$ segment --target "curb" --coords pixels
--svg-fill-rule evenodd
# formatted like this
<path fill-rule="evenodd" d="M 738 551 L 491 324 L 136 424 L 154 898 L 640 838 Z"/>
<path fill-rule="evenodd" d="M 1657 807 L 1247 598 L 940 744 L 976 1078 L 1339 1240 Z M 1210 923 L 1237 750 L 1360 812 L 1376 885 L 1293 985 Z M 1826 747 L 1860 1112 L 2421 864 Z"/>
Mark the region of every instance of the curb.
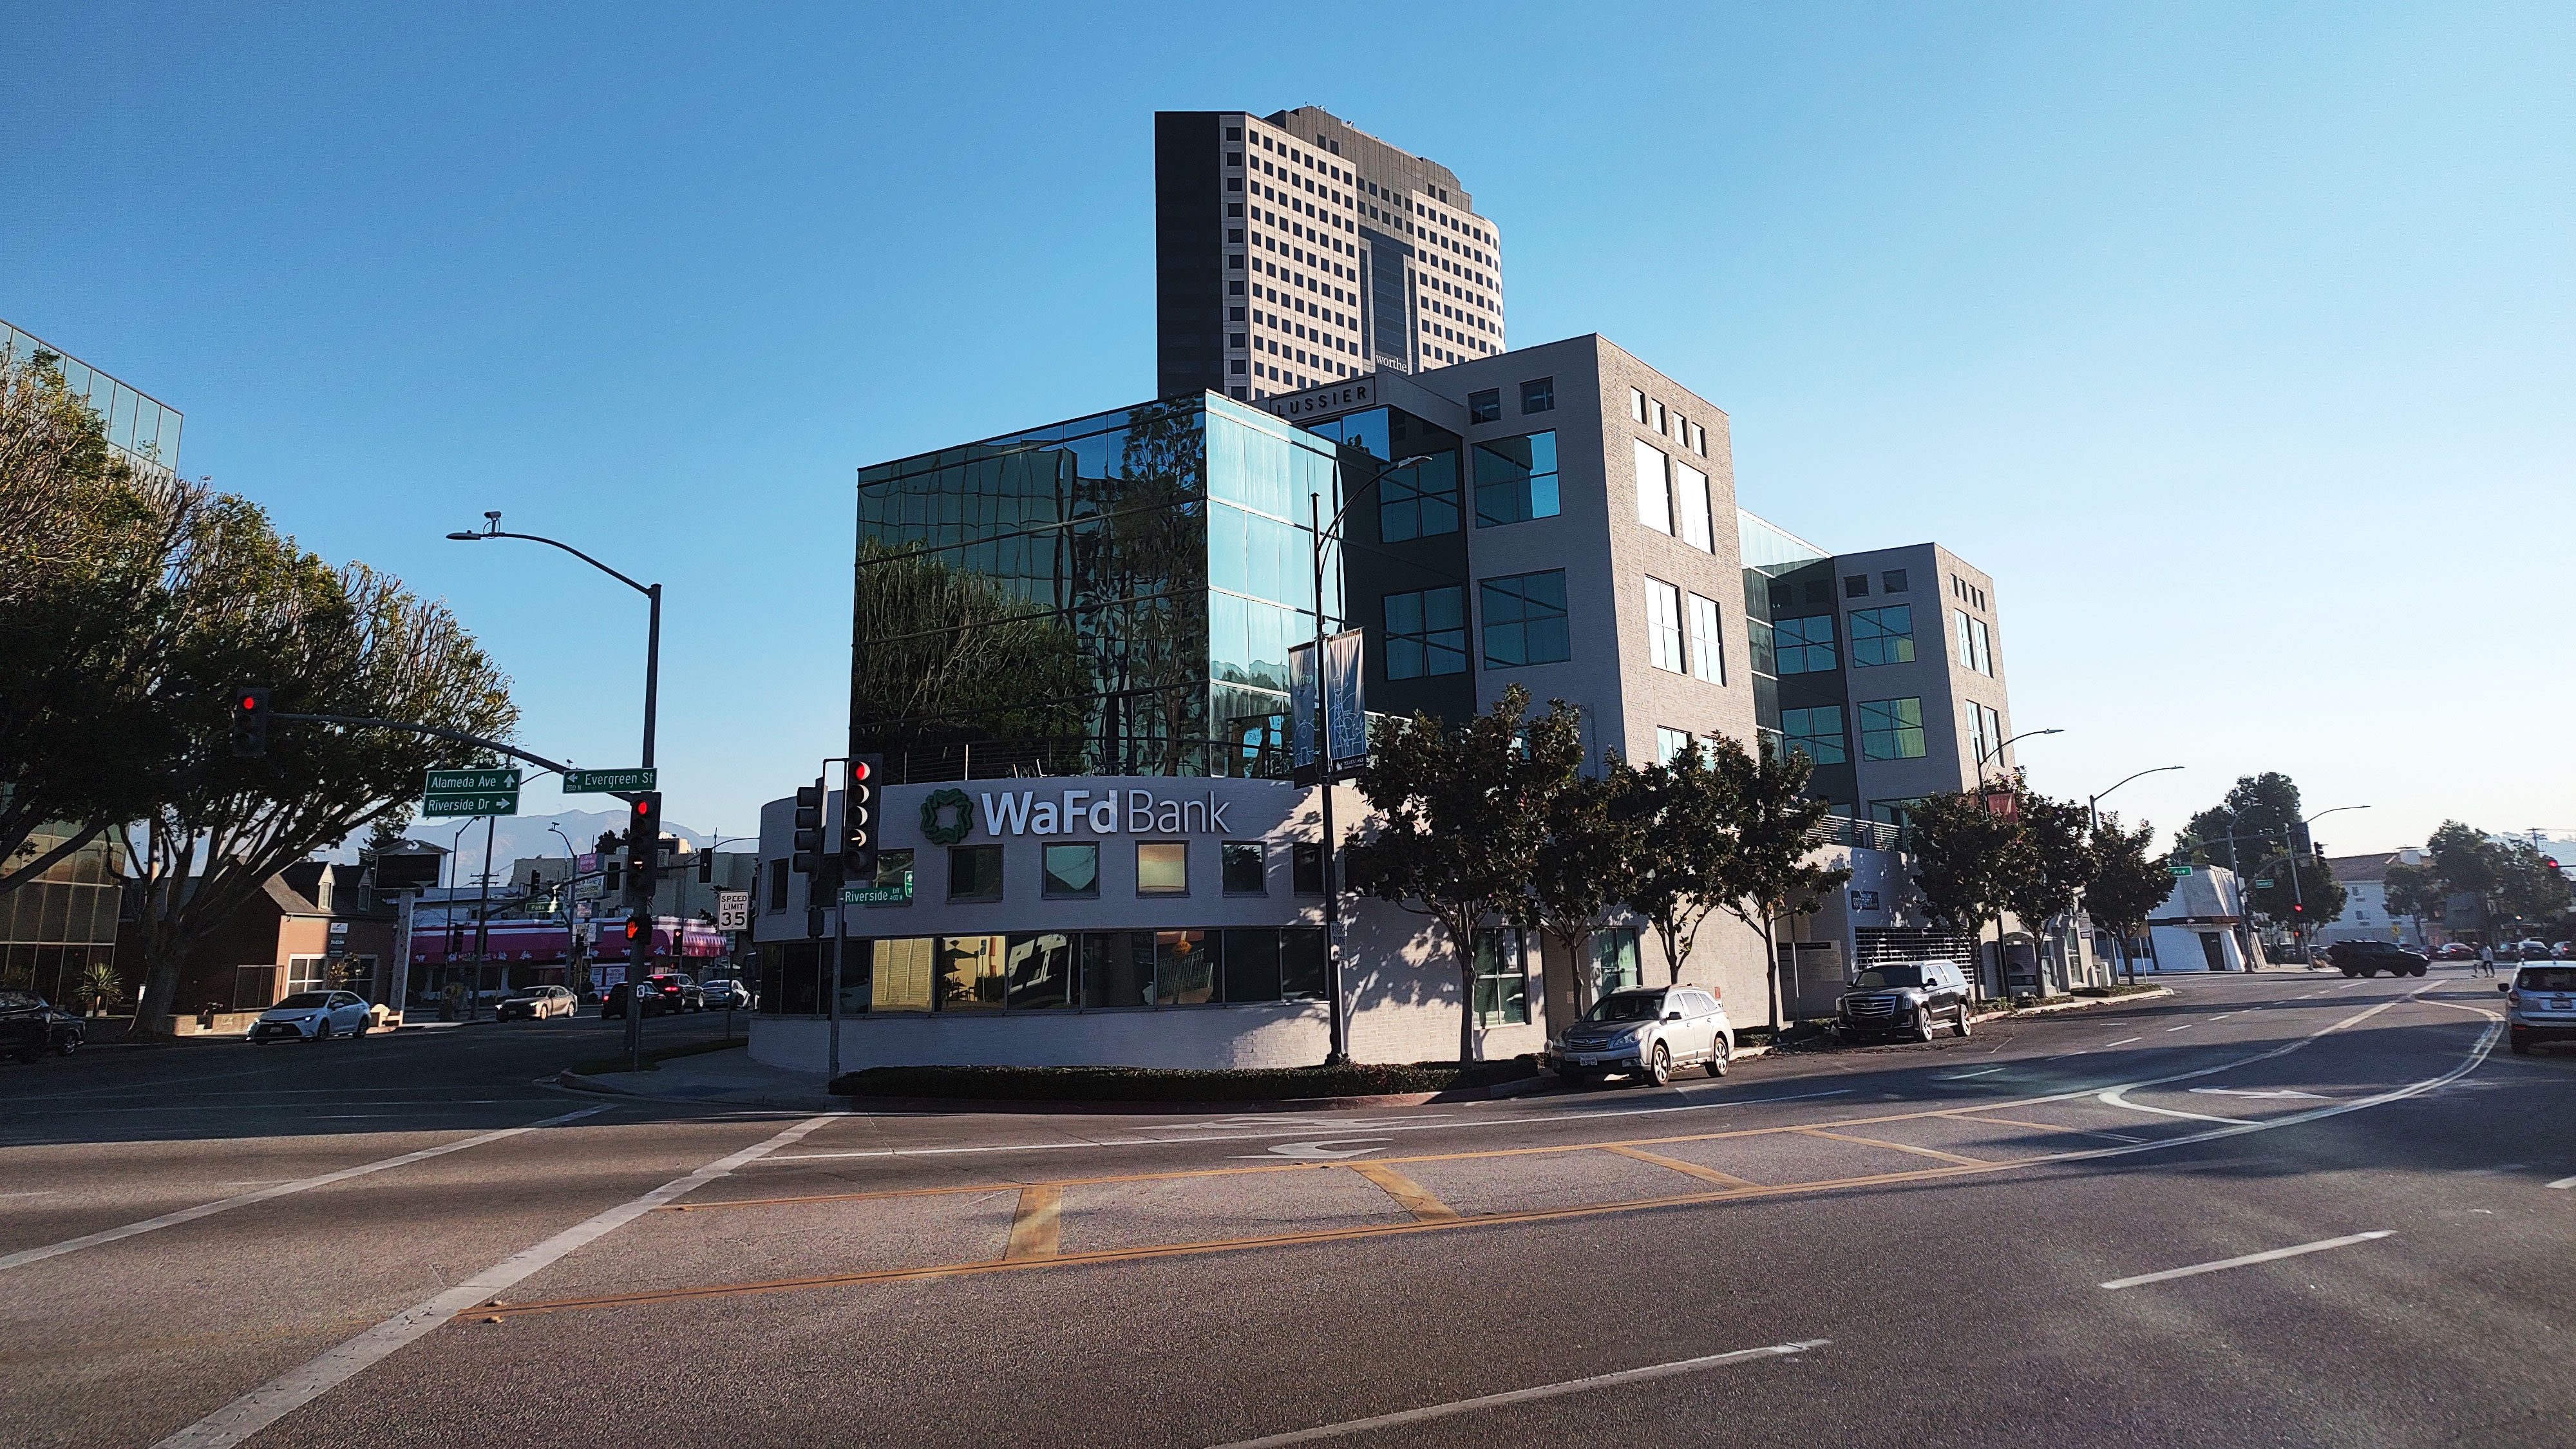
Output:
<path fill-rule="evenodd" d="M 2159 986 L 2150 990 L 2105 997 L 2089 997 L 2020 1009 L 2007 1006 L 1997 1010 L 1982 1012 L 1971 1020 L 1976 1021 L 2052 1013 L 2078 1009 L 2085 1009 L 2124 1003 L 2141 1002 L 2178 995 L 2170 986 Z"/>
<path fill-rule="evenodd" d="M 854 1110 L 892 1110 L 935 1113 L 969 1113 L 1134 1115 L 1275 1112 L 1332 1112 L 1388 1107 L 1504 1099 L 1536 1093 L 1557 1086 L 1553 1073 L 1543 1073 L 1485 1087 L 1433 1092 L 1280 1099 L 1243 1099 L 1170 1101 L 955 1098 L 936 1097 L 838 1096 Z"/>

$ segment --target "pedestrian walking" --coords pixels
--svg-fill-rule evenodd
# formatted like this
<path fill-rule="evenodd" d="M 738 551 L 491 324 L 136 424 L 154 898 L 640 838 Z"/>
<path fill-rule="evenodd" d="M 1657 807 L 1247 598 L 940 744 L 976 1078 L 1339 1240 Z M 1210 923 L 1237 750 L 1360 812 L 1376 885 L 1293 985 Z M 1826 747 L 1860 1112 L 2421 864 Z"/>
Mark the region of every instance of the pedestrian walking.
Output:
<path fill-rule="evenodd" d="M 2496 975 L 2495 967 L 2496 957 L 2492 944 L 2481 944 L 2473 974 L 2492 978 Z"/>

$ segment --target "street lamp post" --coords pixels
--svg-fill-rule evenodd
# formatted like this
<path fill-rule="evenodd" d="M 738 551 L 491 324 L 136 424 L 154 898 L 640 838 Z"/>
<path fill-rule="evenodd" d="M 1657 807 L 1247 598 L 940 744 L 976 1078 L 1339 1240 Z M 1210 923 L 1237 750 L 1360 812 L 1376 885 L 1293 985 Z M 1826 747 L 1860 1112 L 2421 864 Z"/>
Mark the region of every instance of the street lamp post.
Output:
<path fill-rule="evenodd" d="M 1978 763 L 1980 785 L 1984 782 L 1986 763 L 1991 760 L 2001 767 L 2004 753 L 2008 746 L 2022 738 L 2063 733 L 2061 728 L 2048 728 L 2021 732 L 2006 739 L 1994 747 L 1992 751 L 1980 755 Z"/>
<path fill-rule="evenodd" d="M 2184 765 L 2154 767 L 2126 777 L 2104 790 L 2088 797 L 2088 834 L 2098 835 L 2099 829 L 2098 801 L 2130 782 L 2150 774 L 2182 770 Z M 2120 943 L 2121 958 L 2131 984 L 2135 983 L 2134 968 L 2128 954 L 2128 943 L 2124 938 Z M 2153 939 L 2150 933 L 2149 942 L 2151 952 L 2153 948 Z"/>
<path fill-rule="evenodd" d="M 2293 888 L 2294 905 L 2301 924 L 2293 928 L 2304 959 L 2306 950 L 2306 928 L 2304 914 L 2304 899 L 2298 872 L 2298 850 L 2286 851 Z M 2372 807 L 2367 804 L 2332 808 L 2305 818 L 2299 823 L 2304 827 L 2329 814 Z M 2308 843 L 2313 850 L 2313 840 Z"/>
<path fill-rule="evenodd" d="M 1327 523 L 1321 515 L 1321 493 L 1310 493 L 1311 560 L 1314 589 L 1314 755 L 1317 767 L 1322 837 L 1320 860 L 1327 936 L 1328 1042 L 1327 1067 L 1348 1063 L 1348 1033 L 1339 945 L 1339 903 L 1336 825 L 1333 804 L 1334 779 L 1329 700 L 1326 684 L 1326 638 L 1324 606 L 1324 540 L 1338 534 L 1352 505 L 1393 470 L 1429 460 L 1432 455 L 1414 455 L 1380 465 L 1367 483 L 1349 493 Z"/>

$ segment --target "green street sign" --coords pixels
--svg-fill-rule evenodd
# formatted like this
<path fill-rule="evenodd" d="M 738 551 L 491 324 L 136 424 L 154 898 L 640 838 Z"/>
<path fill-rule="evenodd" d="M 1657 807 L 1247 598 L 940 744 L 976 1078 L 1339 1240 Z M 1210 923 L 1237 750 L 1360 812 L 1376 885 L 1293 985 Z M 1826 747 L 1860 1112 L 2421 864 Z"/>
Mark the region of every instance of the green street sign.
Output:
<path fill-rule="evenodd" d="M 561 788 L 564 793 L 618 793 L 651 791 L 657 788 L 658 769 L 654 767 L 589 770 L 575 769 L 564 771 Z"/>
<path fill-rule="evenodd" d="M 508 768 L 427 771 L 421 813 L 424 818 L 449 818 L 485 816 L 516 816 L 522 771 L 514 767 Z"/>
<path fill-rule="evenodd" d="M 2194 868 L 2187 865 L 2169 865 L 2168 869 L 2171 876 L 2177 878 L 2189 878 L 2194 872 Z"/>
<path fill-rule="evenodd" d="M 2254 881 L 2255 889 L 2261 890 L 2272 889 L 2278 883 L 2272 880 L 2265 879 Z"/>
<path fill-rule="evenodd" d="M 875 905 L 900 904 L 911 900 L 911 889 L 908 883 L 897 885 L 845 886 L 840 894 L 843 905 Z"/>

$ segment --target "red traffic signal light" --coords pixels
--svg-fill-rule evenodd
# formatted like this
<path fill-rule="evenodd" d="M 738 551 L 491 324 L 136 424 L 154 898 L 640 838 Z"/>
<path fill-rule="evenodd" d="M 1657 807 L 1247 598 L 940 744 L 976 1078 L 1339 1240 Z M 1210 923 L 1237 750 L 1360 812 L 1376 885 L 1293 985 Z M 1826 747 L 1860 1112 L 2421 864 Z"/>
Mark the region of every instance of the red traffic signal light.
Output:
<path fill-rule="evenodd" d="M 267 746 L 271 689 L 257 686 L 237 688 L 230 694 L 231 748 L 234 756 L 248 759 L 264 756 Z"/>
<path fill-rule="evenodd" d="M 2304 916 L 2304 906 L 2303 902 L 2294 902 L 2291 908 L 2294 916 Z"/>
<path fill-rule="evenodd" d="M 2552 871 L 2560 870 L 2560 862 L 2553 856 L 2544 856 L 2541 862 L 2544 867 Z"/>

